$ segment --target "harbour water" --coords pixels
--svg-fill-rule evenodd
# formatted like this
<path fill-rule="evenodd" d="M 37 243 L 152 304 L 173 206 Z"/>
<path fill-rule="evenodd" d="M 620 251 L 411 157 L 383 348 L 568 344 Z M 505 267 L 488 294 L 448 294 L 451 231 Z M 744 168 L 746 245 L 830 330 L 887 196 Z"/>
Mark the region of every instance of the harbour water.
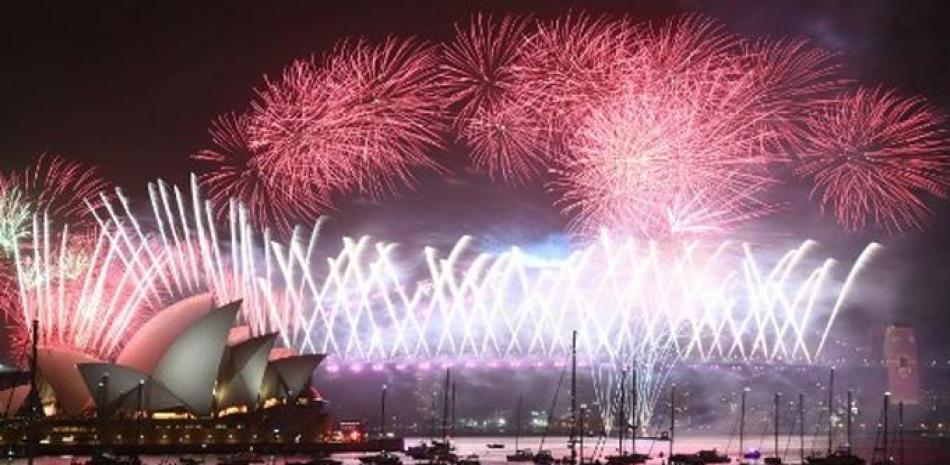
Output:
<path fill-rule="evenodd" d="M 506 455 L 516 450 L 514 437 L 487 437 L 461 437 L 452 439 L 458 455 L 477 454 L 483 465 L 506 465 Z M 903 465 L 945 465 L 950 462 L 950 442 L 945 438 L 921 438 L 916 436 L 905 440 Z M 692 453 L 702 449 L 728 452 L 732 458 L 738 455 L 738 441 L 736 437 L 708 435 L 684 435 L 676 439 L 674 453 Z M 569 456 L 566 437 L 550 437 L 545 439 L 542 446 L 541 437 L 524 437 L 519 440 L 518 448 L 536 450 L 543 449 L 548 450 L 557 458 Z M 602 459 L 607 455 L 615 454 L 617 450 L 616 438 L 606 439 L 585 438 L 583 451 L 585 459 Z M 637 440 L 637 452 L 649 454 L 652 458 L 647 465 L 662 465 L 667 462 L 669 444 L 665 441 Z M 782 436 L 779 442 L 779 451 L 785 464 L 799 464 L 800 444 L 798 436 Z M 746 438 L 745 447 L 759 450 L 764 457 L 772 454 L 773 438 L 758 435 Z M 39 457 L 33 462 L 37 465 L 69 465 L 81 459 L 76 457 L 62 456 L 58 457 Z M 805 436 L 805 455 L 813 451 L 822 451 L 827 441 L 824 436 Z M 170 465 L 178 463 L 178 457 L 168 456 L 141 456 L 143 465 Z M 858 438 L 855 451 L 870 462 L 873 447 L 873 438 Z M 266 465 L 284 465 L 289 462 L 307 461 L 308 457 L 288 456 L 265 457 Z M 346 453 L 332 455 L 344 465 L 359 465 L 360 453 Z M 209 465 L 217 465 L 219 457 L 209 455 L 204 457 L 191 456 Z M 891 447 L 891 455 L 897 460 L 899 452 L 898 445 L 895 441 Z M 8 460 L 9 465 L 26 465 L 26 459 Z M 406 446 L 418 444 L 422 438 L 406 438 Z M 503 444 L 503 448 L 498 449 L 486 447 L 489 443 Z M 415 463 L 412 459 L 402 455 L 403 462 L 408 465 Z M 761 460 L 752 464 L 765 463 Z M 629 451 L 630 442 L 625 445 Z"/>

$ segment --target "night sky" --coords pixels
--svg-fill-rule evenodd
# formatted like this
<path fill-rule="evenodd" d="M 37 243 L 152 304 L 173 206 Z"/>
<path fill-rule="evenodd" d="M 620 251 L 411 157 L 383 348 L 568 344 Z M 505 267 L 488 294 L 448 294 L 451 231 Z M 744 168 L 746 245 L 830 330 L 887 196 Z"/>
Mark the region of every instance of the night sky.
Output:
<path fill-rule="evenodd" d="M 4 2 L 0 9 L 0 42 L 3 64 L 0 74 L 0 171 L 21 167 L 45 151 L 102 166 L 105 175 L 140 198 L 147 182 L 158 178 L 183 183 L 191 171 L 200 168 L 187 156 L 211 144 L 205 128 L 215 115 L 245 109 L 263 75 L 277 75 L 292 59 L 321 53 L 347 36 L 412 35 L 436 41 L 452 38 L 454 22 L 466 23 L 473 12 L 530 13 L 543 17 L 578 10 L 629 14 L 646 19 L 682 12 L 702 12 L 727 24 L 732 31 L 744 36 L 807 36 L 823 47 L 841 54 L 849 71 L 866 83 L 892 83 L 907 92 L 924 95 L 950 112 L 950 2 L 865 0 L 822 2 L 739 1 L 601 1 L 581 3 L 561 1 L 483 2 L 467 1 L 342 1 L 229 2 L 173 5 L 141 2 Z M 420 184 L 397 199 L 372 202 L 354 198 L 341 199 L 330 228 L 342 234 L 367 234 L 408 243 L 447 243 L 462 234 L 475 234 L 490 246 L 559 246 L 568 241 L 562 234 L 565 222 L 542 185 L 513 189 L 468 169 L 463 151 L 451 145 L 435 157 L 453 172 L 447 178 L 419 172 Z M 950 355 L 950 341 L 942 342 L 942 328 L 950 323 L 947 301 L 950 296 L 950 208 L 947 203 L 935 203 L 936 220 L 928 231 L 891 237 L 873 235 L 847 236 L 808 202 L 805 188 L 793 185 L 788 188 L 789 210 L 754 227 L 754 234 L 769 240 L 798 241 L 812 236 L 825 244 L 829 255 L 850 261 L 869 240 L 882 241 L 887 250 L 867 280 L 878 292 L 856 299 L 857 315 L 873 315 L 861 330 L 870 342 L 888 320 L 903 320 L 915 325 L 924 338 L 923 357 Z"/>

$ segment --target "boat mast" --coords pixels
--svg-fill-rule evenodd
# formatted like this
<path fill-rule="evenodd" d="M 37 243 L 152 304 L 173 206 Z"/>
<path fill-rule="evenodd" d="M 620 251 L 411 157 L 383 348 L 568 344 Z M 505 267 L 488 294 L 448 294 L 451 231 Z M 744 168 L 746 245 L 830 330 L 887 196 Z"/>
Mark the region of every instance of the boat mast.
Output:
<path fill-rule="evenodd" d="M 522 396 L 520 393 L 516 409 L 516 425 L 515 448 L 516 454 L 519 450 L 519 443 L 521 428 L 521 424 L 522 420 L 521 416 L 522 402 Z"/>
<path fill-rule="evenodd" d="M 631 404 L 632 426 L 632 438 L 631 453 L 636 454 L 636 441 L 639 427 L 638 422 L 637 410 L 638 406 L 637 375 L 637 369 L 636 362 L 635 360 L 632 366 L 631 393 Z"/>
<path fill-rule="evenodd" d="M 585 418 L 586 410 L 587 412 L 586 404 L 582 404 L 580 408 L 579 421 L 579 461 L 576 463 L 583 464 L 584 458 Z"/>
<path fill-rule="evenodd" d="M 904 437 L 903 408 L 903 401 L 899 401 L 898 406 L 898 439 L 899 443 L 898 448 L 898 462 L 900 465 L 904 465 Z"/>
<path fill-rule="evenodd" d="M 890 392 L 885 392 L 883 404 L 883 451 L 884 455 L 883 460 L 885 463 L 889 461 L 888 440 L 888 415 L 890 396 Z"/>
<path fill-rule="evenodd" d="M 740 404 L 740 414 L 739 437 L 739 451 L 740 455 L 739 459 L 740 463 L 744 457 L 744 436 L 745 420 L 746 396 L 749 388 L 743 388 L 741 393 Z"/>
<path fill-rule="evenodd" d="M 798 400 L 799 414 L 799 428 L 800 450 L 800 462 L 805 464 L 804 459 L 804 395 L 800 391 Z"/>
<path fill-rule="evenodd" d="M 576 358 L 577 332 L 575 329 L 572 333 L 572 346 L 571 353 L 572 357 L 571 374 L 571 422 L 570 437 L 569 441 L 570 445 L 570 449 L 571 463 L 576 464 L 577 454 L 576 446 L 577 434 L 577 420 L 578 422 L 577 409 L 576 382 Z"/>
<path fill-rule="evenodd" d="M 386 432 L 386 407 L 387 393 L 388 389 L 386 384 L 383 384 L 382 388 L 381 397 L 380 427 L 380 436 L 385 438 Z"/>
<path fill-rule="evenodd" d="M 448 437 L 448 427 L 449 405 L 450 376 L 450 369 L 446 367 L 446 372 L 443 393 L 443 407 L 442 424 L 443 440 L 447 445 Z"/>
<path fill-rule="evenodd" d="M 620 456 L 624 455 L 624 433 L 628 423 L 627 423 L 625 415 L 625 405 L 626 399 L 625 395 L 626 379 L 626 369 L 622 370 L 620 385 L 620 397 L 618 423 L 619 434 L 618 441 L 618 448 Z"/>
<path fill-rule="evenodd" d="M 39 319 L 33 319 L 32 324 L 31 356 L 29 365 L 30 375 L 30 390 L 28 394 L 27 437 L 27 461 L 28 465 L 33 465 L 36 445 L 36 438 L 34 422 L 41 405 L 39 398 L 37 382 L 38 374 L 38 334 Z"/>
<path fill-rule="evenodd" d="M 776 393 L 774 396 L 774 457 L 779 459 L 779 411 L 780 393 Z"/>
<path fill-rule="evenodd" d="M 833 398 L 834 392 L 834 380 L 835 370 L 833 366 L 830 371 L 829 389 L 828 406 L 828 426 L 827 449 L 827 455 L 831 455 L 833 446 L 833 406 L 834 402 Z"/>
<path fill-rule="evenodd" d="M 849 454 L 851 452 L 852 442 L 852 414 L 853 406 L 852 395 L 852 391 L 849 389 L 847 392 L 847 421 L 846 428 L 847 440 L 846 447 Z"/>
<path fill-rule="evenodd" d="M 456 383 L 454 382 L 452 383 L 451 398 L 451 424 L 450 428 L 451 436 L 455 437 L 457 423 L 456 416 Z"/>
<path fill-rule="evenodd" d="M 675 409 L 676 391 L 676 387 L 674 383 L 671 387 L 670 400 L 670 427 L 669 444 L 669 448 L 668 455 L 671 456 L 673 455 L 674 444 L 675 430 Z"/>

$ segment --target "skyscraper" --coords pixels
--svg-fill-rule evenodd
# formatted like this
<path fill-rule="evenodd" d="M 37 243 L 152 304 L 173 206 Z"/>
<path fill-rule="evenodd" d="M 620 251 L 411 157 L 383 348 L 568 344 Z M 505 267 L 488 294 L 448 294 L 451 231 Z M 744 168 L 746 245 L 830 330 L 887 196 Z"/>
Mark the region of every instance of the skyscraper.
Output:
<path fill-rule="evenodd" d="M 899 324 L 893 324 L 886 327 L 884 341 L 884 358 L 888 381 L 888 389 L 891 393 L 893 402 L 902 402 L 906 405 L 917 405 L 920 401 L 919 376 L 919 362 L 918 349 L 914 331 L 910 326 Z"/>

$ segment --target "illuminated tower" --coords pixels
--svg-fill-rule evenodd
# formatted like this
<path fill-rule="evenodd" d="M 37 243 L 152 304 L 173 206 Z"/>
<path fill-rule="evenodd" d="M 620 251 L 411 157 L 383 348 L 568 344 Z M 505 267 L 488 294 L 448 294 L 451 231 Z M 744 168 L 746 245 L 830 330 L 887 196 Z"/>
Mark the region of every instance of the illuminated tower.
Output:
<path fill-rule="evenodd" d="M 917 405 L 920 399 L 919 390 L 919 367 L 918 350 L 914 330 L 909 326 L 898 324 L 892 324 L 885 330 L 884 345 L 884 358 L 888 381 L 888 389 L 892 395 L 892 402 L 902 402 L 906 405 Z"/>

